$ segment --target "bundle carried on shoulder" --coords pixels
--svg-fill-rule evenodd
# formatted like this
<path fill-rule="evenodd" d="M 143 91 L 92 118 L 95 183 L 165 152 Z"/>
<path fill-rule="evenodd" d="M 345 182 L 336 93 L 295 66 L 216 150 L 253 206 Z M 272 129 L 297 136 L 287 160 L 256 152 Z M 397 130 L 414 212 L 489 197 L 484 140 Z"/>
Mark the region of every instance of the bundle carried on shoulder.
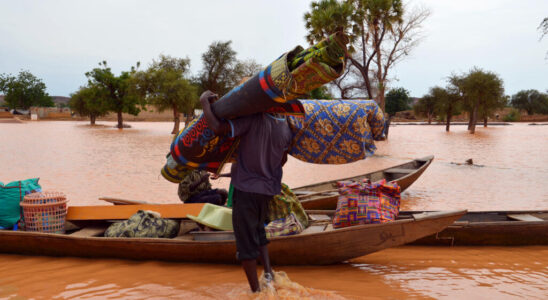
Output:
<path fill-rule="evenodd" d="M 384 140 L 385 121 L 384 114 L 375 101 L 371 100 L 300 100 L 305 110 L 305 120 L 292 117 L 288 118 L 289 123 L 293 136 L 289 154 L 305 162 L 321 164 L 343 164 L 357 161 L 372 155 L 376 148 L 374 141 Z"/>
<path fill-rule="evenodd" d="M 338 182 L 340 196 L 337 204 L 337 208 L 333 220 L 333 228 L 339 228 L 363 224 L 378 223 L 382 223 L 395 220 L 399 214 L 400 200 L 400 186 L 395 182 L 391 182 L 387 183 L 385 179 L 371 184 L 367 179 L 363 182 Z"/>
<path fill-rule="evenodd" d="M 304 109 L 300 101 L 294 100 L 300 97 L 340 76 L 344 70 L 347 37 L 343 33 L 338 33 L 308 49 L 304 49 L 300 46 L 282 55 L 263 70 L 242 84 L 236 87 L 212 105 L 212 111 L 219 119 L 231 119 L 261 112 L 269 112 L 304 117 Z M 178 134 L 171 145 L 169 158 L 161 173 L 168 181 L 175 182 L 184 174 L 182 168 L 200 169 L 218 173 L 226 162 L 231 159 L 239 140 L 232 137 L 215 135 L 208 125 L 205 118 L 202 114 Z"/>

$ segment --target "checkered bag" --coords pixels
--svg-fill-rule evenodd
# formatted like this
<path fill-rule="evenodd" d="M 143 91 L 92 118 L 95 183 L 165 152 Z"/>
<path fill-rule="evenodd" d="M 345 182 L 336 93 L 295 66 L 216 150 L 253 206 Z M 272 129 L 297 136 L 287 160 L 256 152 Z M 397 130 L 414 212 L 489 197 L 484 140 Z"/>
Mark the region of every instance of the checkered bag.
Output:
<path fill-rule="evenodd" d="M 335 215 L 333 219 L 333 228 L 339 228 L 362 224 L 379 223 L 395 220 L 399 212 L 400 200 L 400 187 L 395 183 L 386 183 L 386 179 L 378 182 L 372 183 L 368 181 L 362 182 L 337 182 L 340 194 Z"/>
<path fill-rule="evenodd" d="M 292 235 L 297 234 L 303 231 L 304 229 L 303 225 L 299 221 L 295 214 L 292 211 L 287 217 L 272 221 L 265 228 L 266 233 L 266 237 L 269 238 L 280 236 Z"/>

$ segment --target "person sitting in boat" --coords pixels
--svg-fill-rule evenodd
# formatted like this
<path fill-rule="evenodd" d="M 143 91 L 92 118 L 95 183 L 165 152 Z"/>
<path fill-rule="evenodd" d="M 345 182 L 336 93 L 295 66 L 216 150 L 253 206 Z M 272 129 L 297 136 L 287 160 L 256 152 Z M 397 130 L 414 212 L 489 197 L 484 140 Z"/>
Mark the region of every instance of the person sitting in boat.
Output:
<path fill-rule="evenodd" d="M 287 153 L 292 137 L 289 127 L 285 118 L 266 113 L 260 113 L 227 121 L 218 119 L 211 110 L 211 103 L 219 97 L 211 91 L 206 91 L 199 98 L 209 127 L 218 135 L 240 136 L 240 142 L 236 160 L 231 171 L 231 183 L 234 187 L 233 200 L 233 224 L 237 250 L 236 257 L 241 262 L 252 291 L 256 292 L 260 290 L 256 267 L 258 258 L 263 262 L 265 277 L 269 282 L 274 278 L 270 263 L 267 246 L 268 242 L 264 226 L 267 217 L 268 203 L 273 197 L 281 192 L 282 166 L 287 159 Z"/>
<path fill-rule="evenodd" d="M 206 171 L 202 170 L 193 170 L 179 183 L 178 190 L 178 195 L 181 201 L 185 203 L 209 203 L 217 205 L 225 205 L 228 197 L 228 192 L 223 189 L 212 189 L 209 179 L 210 174 Z"/>

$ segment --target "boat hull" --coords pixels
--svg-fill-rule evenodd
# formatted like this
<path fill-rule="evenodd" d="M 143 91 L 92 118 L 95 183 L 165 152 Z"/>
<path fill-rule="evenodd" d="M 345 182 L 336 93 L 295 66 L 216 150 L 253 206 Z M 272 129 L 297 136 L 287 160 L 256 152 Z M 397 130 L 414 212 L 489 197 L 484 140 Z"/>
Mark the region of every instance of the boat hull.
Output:
<path fill-rule="evenodd" d="M 491 211 L 489 212 L 469 212 L 456 222 L 439 233 L 422 238 L 412 243 L 414 245 L 437 246 L 521 246 L 548 245 L 548 211 Z M 507 216 L 528 216 L 530 220 L 528 221 L 513 219 Z"/>
<path fill-rule="evenodd" d="M 95 258 L 114 258 L 140 260 L 157 260 L 208 263 L 237 263 L 235 256 L 236 250 L 235 241 L 197 241 L 178 239 L 128 238 L 78 237 L 69 235 L 11 231 L 0 231 L 0 252 L 27 255 L 64 256 Z M 395 246 L 406 244 L 440 231 L 464 215 L 466 211 L 455 211 L 453 212 L 431 213 L 427 216 L 401 220 L 380 224 L 362 225 L 322 232 L 275 238 L 270 240 L 269 251 L 272 263 L 276 265 L 321 265 L 337 263 Z"/>
<path fill-rule="evenodd" d="M 417 159 L 406 163 L 370 173 L 352 177 L 335 180 L 294 188 L 293 191 L 297 193 L 305 191 L 311 192 L 330 191 L 324 195 L 318 195 L 301 199 L 301 203 L 304 209 L 311 210 L 332 210 L 336 209 L 338 200 L 338 193 L 333 191 L 337 186 L 335 182 L 340 181 L 352 180 L 355 181 L 362 180 L 366 178 L 374 182 L 383 179 L 390 181 L 395 181 L 400 187 L 402 192 L 404 191 L 422 175 L 434 159 L 434 156 L 428 156 L 423 158 Z"/>

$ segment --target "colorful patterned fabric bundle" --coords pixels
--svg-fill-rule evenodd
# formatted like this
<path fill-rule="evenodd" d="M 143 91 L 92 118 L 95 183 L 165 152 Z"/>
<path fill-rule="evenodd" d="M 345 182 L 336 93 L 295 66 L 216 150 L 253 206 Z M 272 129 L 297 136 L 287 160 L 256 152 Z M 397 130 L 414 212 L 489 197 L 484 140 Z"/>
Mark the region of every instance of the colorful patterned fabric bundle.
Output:
<path fill-rule="evenodd" d="M 171 155 L 174 161 L 179 165 L 188 168 L 206 170 L 212 172 L 217 172 L 228 159 L 230 159 L 239 141 L 240 140 L 226 136 L 218 136 L 214 134 L 212 130 L 208 128 L 207 121 L 203 115 L 196 119 L 186 128 L 179 133 L 171 145 Z M 168 169 L 175 169 L 168 165 Z"/>
<path fill-rule="evenodd" d="M 177 164 L 174 160 L 170 152 L 166 157 L 167 161 L 161 171 L 161 175 L 167 180 L 173 183 L 179 183 L 193 170 L 181 165 Z"/>
<path fill-rule="evenodd" d="M 344 58 L 348 41 L 347 37 L 341 33 L 336 33 L 312 47 L 305 50 L 299 46 L 283 55 L 247 81 L 232 90 L 212 105 L 216 116 L 223 119 L 230 119 L 255 113 L 264 112 L 273 107 L 281 107 L 292 100 L 302 97 L 310 91 L 339 77 L 344 70 Z"/>
<path fill-rule="evenodd" d="M 344 58 L 348 41 L 347 37 L 340 33 L 335 33 L 328 37 L 328 38 L 321 41 L 317 44 L 297 54 L 292 60 L 289 67 L 292 71 L 305 62 L 313 58 L 317 58 L 321 62 L 330 66 L 336 68 Z"/>
<path fill-rule="evenodd" d="M 300 202 L 290 188 L 286 184 L 282 183 L 282 189 L 281 194 L 274 196 L 273 198 L 269 203 L 269 220 L 275 220 L 279 219 L 284 218 L 293 213 L 297 218 L 303 226 L 304 228 L 308 227 L 308 217 L 303 208 Z"/>
<path fill-rule="evenodd" d="M 306 162 L 322 164 L 342 164 L 357 161 L 372 155 L 376 148 L 373 141 L 383 139 L 385 120 L 382 111 L 374 100 L 300 100 L 305 109 L 305 120 L 289 117 L 289 124 L 294 136 L 289 154 Z"/>
<path fill-rule="evenodd" d="M 279 58 L 260 72 L 222 97 L 212 105 L 212 110 L 219 119 L 230 119 L 262 112 L 272 112 L 303 117 L 304 109 L 299 101 L 292 101 L 314 89 L 339 77 L 344 70 L 344 56 L 347 39 L 343 34 L 335 34 L 313 47 L 306 50 L 299 46 Z M 171 182 L 177 182 L 186 173 L 181 167 L 205 170 L 212 172 L 220 172 L 224 164 L 231 158 L 238 144 L 238 139 L 216 135 L 208 127 L 207 122 L 203 115 L 178 134 L 171 146 L 170 153 L 175 165 L 169 162 L 164 167 L 161 172 L 164 178 Z M 296 68 L 291 71 L 290 66 Z"/>
<path fill-rule="evenodd" d="M 332 35 L 328 38 L 320 42 L 316 45 L 297 54 L 290 64 L 291 74 L 296 81 L 291 89 L 291 93 L 301 94 L 305 94 L 314 89 L 334 80 L 340 76 L 344 68 L 344 60 L 346 49 L 347 37 L 339 33 Z"/>
<path fill-rule="evenodd" d="M 270 222 L 265 228 L 266 236 L 268 238 L 298 234 L 304 230 L 303 225 L 299 221 L 294 213 L 290 213 L 287 217 Z"/>
<path fill-rule="evenodd" d="M 399 213 L 400 201 L 400 187 L 395 183 L 386 183 L 386 179 L 372 184 L 368 182 L 361 183 L 357 182 L 338 182 L 339 190 L 340 194 L 335 215 L 333 219 L 333 228 L 340 228 L 362 224 L 377 223 L 381 223 L 395 220 Z"/>

